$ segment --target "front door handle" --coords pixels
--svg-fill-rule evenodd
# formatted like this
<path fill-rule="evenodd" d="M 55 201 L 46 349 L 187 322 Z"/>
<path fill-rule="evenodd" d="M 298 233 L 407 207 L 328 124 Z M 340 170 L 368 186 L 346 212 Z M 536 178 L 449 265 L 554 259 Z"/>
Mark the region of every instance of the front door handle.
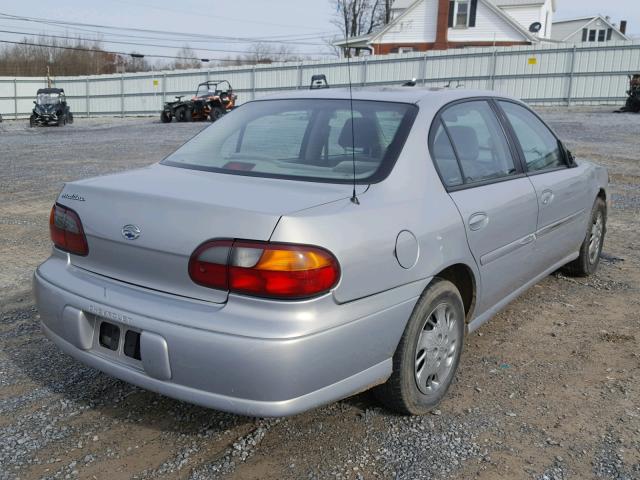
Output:
<path fill-rule="evenodd" d="M 542 192 L 541 197 L 541 203 L 544 205 L 548 205 L 552 202 L 554 198 L 554 194 L 552 190 L 547 189 Z"/>
<path fill-rule="evenodd" d="M 469 218 L 468 223 L 470 230 L 475 231 L 479 230 L 485 227 L 489 223 L 489 218 L 487 214 L 482 212 L 472 214 Z"/>

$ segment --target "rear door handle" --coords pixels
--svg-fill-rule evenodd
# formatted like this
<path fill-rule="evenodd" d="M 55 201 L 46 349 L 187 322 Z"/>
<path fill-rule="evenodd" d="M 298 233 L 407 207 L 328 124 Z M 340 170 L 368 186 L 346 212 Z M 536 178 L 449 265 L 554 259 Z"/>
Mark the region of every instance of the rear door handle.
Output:
<path fill-rule="evenodd" d="M 475 231 L 479 230 L 485 227 L 489 223 L 489 218 L 487 214 L 482 212 L 472 214 L 469 218 L 468 223 L 470 230 Z"/>
<path fill-rule="evenodd" d="M 547 205 L 551 203 L 552 202 L 554 198 L 554 194 L 552 190 L 544 190 L 541 195 L 541 202 L 543 205 Z"/>

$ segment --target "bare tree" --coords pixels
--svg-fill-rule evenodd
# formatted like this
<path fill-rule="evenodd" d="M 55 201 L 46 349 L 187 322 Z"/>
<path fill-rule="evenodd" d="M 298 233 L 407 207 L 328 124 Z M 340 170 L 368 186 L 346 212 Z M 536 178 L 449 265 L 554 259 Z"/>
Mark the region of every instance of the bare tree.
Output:
<path fill-rule="evenodd" d="M 195 51 L 186 43 L 178 52 L 176 55 L 176 59 L 173 64 L 173 69 L 179 70 L 182 69 L 192 69 L 201 67 L 201 62 L 197 58 Z"/>
<path fill-rule="evenodd" d="M 128 56 L 119 56 L 120 61 L 123 67 L 124 72 L 131 73 L 148 71 L 152 69 L 149 63 L 144 57 L 144 56 L 136 52 L 132 52 L 132 54 Z"/>
<path fill-rule="evenodd" d="M 394 0 L 384 0 L 382 3 L 382 7 L 380 13 L 380 18 L 381 22 L 383 25 L 387 25 L 391 20 L 391 11 L 392 5 Z"/>
<path fill-rule="evenodd" d="M 244 64 L 268 64 L 276 62 L 285 62 L 298 61 L 302 60 L 291 47 L 283 44 L 279 45 L 275 44 L 259 43 L 255 43 L 250 48 L 247 54 L 245 54 L 242 60 Z"/>
<path fill-rule="evenodd" d="M 36 40 L 23 39 L 21 43 L 9 46 L 0 50 L 0 75 L 19 76 L 44 76 L 49 68 L 52 75 L 81 75 L 114 73 L 119 62 L 118 55 L 103 51 L 99 42 L 79 39 L 73 40 L 52 38 L 40 35 Z"/>
<path fill-rule="evenodd" d="M 335 17 L 332 23 L 340 29 L 345 39 L 366 35 L 370 34 L 386 23 L 390 17 L 391 0 L 331 0 L 336 12 Z M 351 49 L 345 47 L 344 52 L 345 56 L 351 56 Z"/>

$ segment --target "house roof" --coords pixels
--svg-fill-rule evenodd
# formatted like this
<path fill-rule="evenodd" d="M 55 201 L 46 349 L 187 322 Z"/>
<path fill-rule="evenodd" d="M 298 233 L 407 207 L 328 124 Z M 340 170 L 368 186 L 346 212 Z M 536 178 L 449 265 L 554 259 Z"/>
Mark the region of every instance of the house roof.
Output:
<path fill-rule="evenodd" d="M 507 6 L 512 6 L 533 5 L 543 5 L 547 0 L 490 0 L 495 4 L 500 7 Z"/>
<path fill-rule="evenodd" d="M 595 16 L 554 21 L 552 31 L 552 39 L 560 41 L 565 41 L 595 21 L 598 20 L 602 21 L 607 27 L 612 28 L 620 35 L 629 41 L 629 37 L 621 32 L 620 30 L 604 17 L 600 14 Z"/>
<path fill-rule="evenodd" d="M 334 42 L 333 41 L 333 45 L 340 47 L 345 47 L 349 46 L 352 48 L 369 48 L 369 42 L 375 33 L 370 34 L 352 37 L 347 38 Z"/>
<path fill-rule="evenodd" d="M 541 6 L 545 4 L 547 0 L 489 0 L 494 4 L 499 7 L 507 7 L 530 6 Z M 556 10 L 556 0 L 552 0 L 552 8 L 555 13 Z"/>

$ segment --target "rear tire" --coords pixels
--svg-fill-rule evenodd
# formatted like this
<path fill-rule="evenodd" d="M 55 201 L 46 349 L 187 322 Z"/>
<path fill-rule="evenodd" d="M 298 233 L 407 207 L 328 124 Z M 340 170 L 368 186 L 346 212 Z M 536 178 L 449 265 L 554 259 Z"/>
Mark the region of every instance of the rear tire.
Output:
<path fill-rule="evenodd" d="M 465 324 L 465 313 L 463 303 L 459 292 L 453 284 L 447 280 L 436 278 L 423 293 L 415 306 L 393 358 L 393 372 L 387 382 L 374 390 L 376 397 L 387 407 L 402 414 L 413 415 L 422 415 L 427 413 L 438 405 L 448 390 L 457 370 L 464 342 Z"/>
<path fill-rule="evenodd" d="M 209 117 L 211 122 L 214 122 L 221 118 L 226 113 L 225 110 L 220 107 L 213 107 L 210 112 Z"/>
<path fill-rule="evenodd" d="M 606 232 L 606 226 L 607 214 L 605 202 L 602 198 L 598 197 L 595 202 L 592 210 L 589 223 L 585 237 L 580 249 L 579 257 L 564 267 L 566 273 L 572 276 L 584 277 L 592 275 L 598 268 L 602 249 Z"/>

